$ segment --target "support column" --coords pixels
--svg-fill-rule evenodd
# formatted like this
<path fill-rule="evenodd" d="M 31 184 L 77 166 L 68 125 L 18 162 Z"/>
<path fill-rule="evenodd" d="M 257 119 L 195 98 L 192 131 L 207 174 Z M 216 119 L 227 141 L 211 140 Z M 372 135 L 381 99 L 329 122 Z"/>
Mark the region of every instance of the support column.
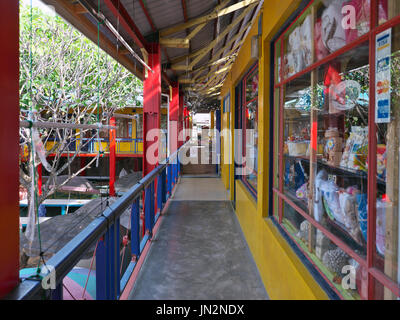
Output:
<path fill-rule="evenodd" d="M 184 119 L 185 135 L 185 141 L 188 141 L 189 139 L 190 126 L 189 123 L 189 112 L 187 107 L 184 107 Z"/>
<path fill-rule="evenodd" d="M 115 196 L 115 188 L 116 166 L 116 131 L 115 129 L 111 129 L 109 133 L 109 192 L 110 196 Z M 110 118 L 110 126 L 115 126 L 116 122 L 115 117 L 111 117 L 113 118 Z"/>
<path fill-rule="evenodd" d="M 19 198 L 18 194 L 19 186 L 19 171 L 18 167 L 19 143 L 19 1 L 0 1 L 0 37 L 2 40 L 2 47 L 0 63 L 0 94 L 3 104 L 0 129 L 0 148 L 4 151 L 0 153 L 0 177 L 2 182 L 0 185 L 0 299 L 8 293 L 17 285 L 19 277 Z"/>
<path fill-rule="evenodd" d="M 172 84 L 172 98 L 170 103 L 169 114 L 169 119 L 170 123 L 169 124 L 170 132 L 168 132 L 169 141 L 170 149 L 170 154 L 172 154 L 177 150 L 178 146 L 178 136 L 179 128 L 178 124 L 179 118 L 179 84 L 176 82 Z"/>
<path fill-rule="evenodd" d="M 42 194 L 42 171 L 43 165 L 41 163 L 37 166 L 38 182 L 37 180 L 38 188 L 38 195 L 41 196 Z"/>
<path fill-rule="evenodd" d="M 143 108 L 143 176 L 145 176 L 155 168 L 158 162 L 158 153 L 160 141 L 160 137 L 156 138 L 152 135 L 148 142 L 147 136 L 150 131 L 154 129 L 160 130 L 160 118 L 161 96 L 161 58 L 160 43 L 150 43 L 148 48 L 149 54 L 148 59 L 148 63 L 153 72 L 149 71 L 147 72 L 147 76 L 143 84 L 143 101 L 144 99 Z M 152 159 L 155 155 L 156 159 Z"/>
<path fill-rule="evenodd" d="M 181 139 L 178 139 L 178 147 L 181 147 L 183 144 L 183 139 L 184 118 L 184 114 L 183 110 L 184 108 L 183 106 L 184 102 L 183 98 L 183 94 L 180 94 L 179 99 L 179 107 L 178 126 L 178 137 L 181 137 Z"/>

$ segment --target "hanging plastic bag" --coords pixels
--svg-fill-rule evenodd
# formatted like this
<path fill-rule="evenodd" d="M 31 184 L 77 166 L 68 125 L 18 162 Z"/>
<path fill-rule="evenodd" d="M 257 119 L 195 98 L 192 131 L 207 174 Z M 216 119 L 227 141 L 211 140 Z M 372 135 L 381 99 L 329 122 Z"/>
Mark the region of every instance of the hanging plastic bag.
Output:
<path fill-rule="evenodd" d="M 46 152 L 42 141 L 36 128 L 32 128 L 31 133 L 32 131 L 32 140 L 35 147 L 35 151 L 39 158 L 44 168 L 49 172 L 53 171 L 52 170 L 52 166 L 47 162 L 46 157 Z"/>
<path fill-rule="evenodd" d="M 35 186 L 36 188 L 34 176 L 35 176 L 35 166 L 33 165 L 34 151 L 33 149 L 32 152 L 31 158 L 32 164 L 30 167 L 31 183 L 30 194 L 29 199 L 30 199 L 29 203 L 28 212 L 28 220 L 25 233 L 26 238 L 28 239 L 30 243 L 32 243 L 34 239 L 35 234 L 36 212 L 36 205 Z"/>

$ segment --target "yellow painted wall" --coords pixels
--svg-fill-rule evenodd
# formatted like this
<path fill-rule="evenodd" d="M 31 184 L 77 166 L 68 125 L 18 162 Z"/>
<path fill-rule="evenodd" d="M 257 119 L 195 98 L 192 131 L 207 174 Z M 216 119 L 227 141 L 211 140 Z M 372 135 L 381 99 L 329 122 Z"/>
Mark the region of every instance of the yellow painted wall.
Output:
<path fill-rule="evenodd" d="M 236 184 L 236 213 L 250 249 L 254 258 L 269 296 L 273 299 L 328 299 L 327 295 L 320 287 L 277 229 L 268 216 L 269 208 L 269 187 L 268 183 L 269 173 L 269 130 L 270 94 L 269 89 L 270 67 L 270 41 L 276 34 L 283 24 L 300 4 L 300 0 L 281 0 L 277 1 L 264 1 L 263 9 L 262 34 L 260 41 L 260 57 L 258 61 L 259 72 L 258 127 L 259 132 L 258 165 L 258 180 L 257 201 L 252 197 L 239 179 L 234 181 L 233 143 L 231 149 L 231 165 L 224 165 L 221 174 L 226 188 L 229 184 L 228 182 L 230 170 L 230 185 Z M 231 101 L 231 112 L 221 117 L 221 129 L 228 128 L 227 122 L 229 117 L 231 134 L 234 130 L 235 88 L 243 76 L 256 61 L 250 59 L 251 55 L 251 38 L 258 33 L 258 18 L 248 35 L 230 72 L 221 90 L 221 99 L 230 93 Z M 230 199 L 233 200 L 233 188 L 230 188 Z M 221 147 L 226 148 L 226 142 Z"/>

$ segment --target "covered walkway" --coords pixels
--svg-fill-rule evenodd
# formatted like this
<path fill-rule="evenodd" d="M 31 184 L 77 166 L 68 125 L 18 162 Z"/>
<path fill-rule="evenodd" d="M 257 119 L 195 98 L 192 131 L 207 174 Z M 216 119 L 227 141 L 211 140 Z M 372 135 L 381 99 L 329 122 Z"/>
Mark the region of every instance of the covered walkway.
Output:
<path fill-rule="evenodd" d="M 267 295 L 255 264 L 244 238 L 231 204 L 228 200 L 222 182 L 219 178 L 193 177 L 187 177 L 183 175 L 172 198 L 164 214 L 158 234 L 154 237 L 150 251 L 131 293 L 128 299 L 187 299 L 191 300 L 216 299 L 269 299 Z"/>

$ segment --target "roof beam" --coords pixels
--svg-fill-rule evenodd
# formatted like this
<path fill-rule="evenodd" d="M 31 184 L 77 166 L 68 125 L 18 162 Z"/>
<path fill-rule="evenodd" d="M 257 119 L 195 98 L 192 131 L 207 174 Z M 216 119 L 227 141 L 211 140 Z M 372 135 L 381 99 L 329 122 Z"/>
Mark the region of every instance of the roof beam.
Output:
<path fill-rule="evenodd" d="M 160 37 L 160 41 L 161 45 L 163 45 L 167 47 L 188 48 L 190 47 L 190 40 L 198 33 L 203 29 L 206 24 L 205 23 L 199 25 L 189 34 L 184 38 L 170 38 Z"/>
<path fill-rule="evenodd" d="M 141 49 L 148 49 L 148 44 L 138 28 L 135 24 L 127 11 L 120 0 L 104 0 L 105 4 L 114 15 L 120 22 L 122 26 L 135 42 Z"/>
<path fill-rule="evenodd" d="M 190 41 L 188 39 L 184 38 L 160 38 L 160 44 L 165 47 L 184 48 L 188 49 L 190 45 Z"/>
<path fill-rule="evenodd" d="M 79 3 L 75 3 L 74 5 L 73 3 L 75 13 L 78 14 L 83 14 L 88 13 L 88 10 Z"/>
<path fill-rule="evenodd" d="M 220 5 L 216 7 L 212 13 L 205 15 L 201 17 L 192 19 L 187 22 L 171 27 L 165 29 L 160 31 L 160 36 L 164 37 L 165 36 L 172 34 L 194 26 L 203 23 L 207 22 L 236 11 L 246 7 L 250 5 L 258 3 L 261 0 L 244 0 L 226 8 L 225 7 L 229 4 L 230 0 L 225 0 Z"/>
<path fill-rule="evenodd" d="M 225 37 L 225 35 L 229 33 L 237 24 L 243 20 L 246 16 L 255 6 L 255 4 L 253 4 L 246 8 L 233 23 L 228 26 L 220 35 L 209 44 L 206 48 L 202 49 L 202 52 L 198 55 L 193 60 L 190 65 L 191 69 L 213 48 L 217 43 Z"/>
<path fill-rule="evenodd" d="M 152 28 L 153 32 L 156 32 L 157 30 L 149 13 L 143 1 L 144 0 L 139 0 L 139 3 L 147 19 L 148 23 L 149 23 L 151 28 Z"/>

